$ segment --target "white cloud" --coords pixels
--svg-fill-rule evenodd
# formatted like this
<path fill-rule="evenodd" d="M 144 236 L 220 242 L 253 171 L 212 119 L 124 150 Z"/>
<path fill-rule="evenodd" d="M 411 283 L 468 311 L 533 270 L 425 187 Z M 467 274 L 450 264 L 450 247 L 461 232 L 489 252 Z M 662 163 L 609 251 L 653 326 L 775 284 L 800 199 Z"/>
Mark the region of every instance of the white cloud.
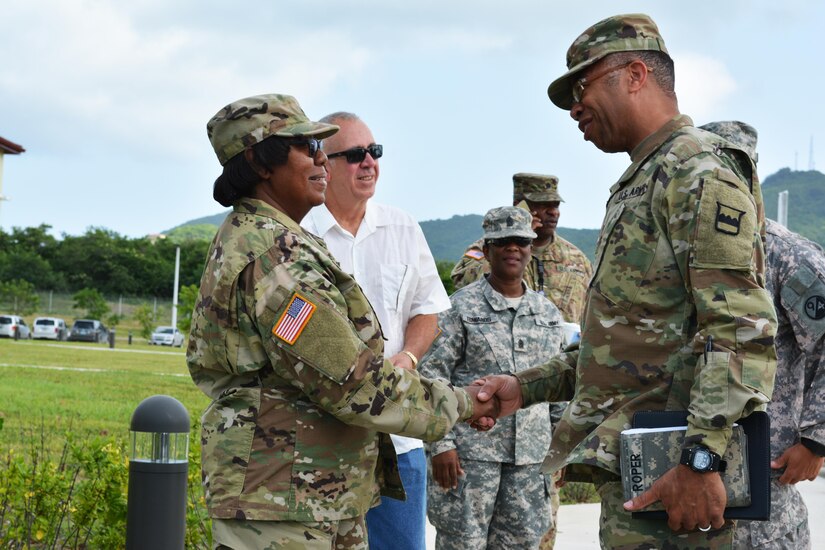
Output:
<path fill-rule="evenodd" d="M 710 120 L 718 112 L 725 102 L 737 90 L 737 84 L 724 62 L 718 59 L 694 53 L 673 54 L 674 61 L 676 68 L 676 91 L 679 101 L 680 112 L 689 114 L 695 121 Z"/>

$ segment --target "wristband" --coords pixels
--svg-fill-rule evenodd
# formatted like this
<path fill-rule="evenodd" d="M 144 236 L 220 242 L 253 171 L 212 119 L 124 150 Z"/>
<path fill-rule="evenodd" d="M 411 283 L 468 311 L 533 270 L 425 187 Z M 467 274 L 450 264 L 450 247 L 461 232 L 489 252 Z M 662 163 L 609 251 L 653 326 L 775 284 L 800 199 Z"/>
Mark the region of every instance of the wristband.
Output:
<path fill-rule="evenodd" d="M 411 352 L 406 350 L 402 350 L 402 352 L 401 352 L 409 357 L 413 364 L 413 368 L 417 368 L 418 361 L 417 357 Z"/>

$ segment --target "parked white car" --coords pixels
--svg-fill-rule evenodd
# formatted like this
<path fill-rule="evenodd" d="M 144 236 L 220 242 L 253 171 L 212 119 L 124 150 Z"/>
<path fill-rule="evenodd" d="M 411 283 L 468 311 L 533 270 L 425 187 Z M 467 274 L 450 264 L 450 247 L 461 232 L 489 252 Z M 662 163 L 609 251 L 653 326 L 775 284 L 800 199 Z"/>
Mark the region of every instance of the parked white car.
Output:
<path fill-rule="evenodd" d="M 14 338 L 16 333 L 18 333 L 20 339 L 31 339 L 31 333 L 29 328 L 25 321 L 22 317 L 15 315 L 0 315 L 0 337 Z"/>
<path fill-rule="evenodd" d="M 64 319 L 52 317 L 39 317 L 34 320 L 33 327 L 33 339 L 49 339 L 61 341 L 66 340 L 68 334 L 68 330 Z"/>
<path fill-rule="evenodd" d="M 184 336 L 178 329 L 170 326 L 158 326 L 151 335 L 150 342 L 151 345 L 166 345 L 178 347 L 182 347 Z"/>

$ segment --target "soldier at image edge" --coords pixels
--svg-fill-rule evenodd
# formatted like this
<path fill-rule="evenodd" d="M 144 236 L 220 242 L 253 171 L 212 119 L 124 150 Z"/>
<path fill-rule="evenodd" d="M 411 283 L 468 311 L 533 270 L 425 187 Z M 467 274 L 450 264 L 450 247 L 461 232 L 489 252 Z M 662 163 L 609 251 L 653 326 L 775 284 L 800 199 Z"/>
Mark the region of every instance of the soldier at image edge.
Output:
<path fill-rule="evenodd" d="M 771 518 L 767 521 L 737 521 L 734 548 L 740 550 L 811 549 L 811 541 L 807 508 L 796 485 L 799 481 L 816 479 L 825 461 L 825 319 L 825 251 L 817 244 L 771 220 L 766 220 L 766 280 L 768 290 L 772 293 L 778 320 L 776 341 L 777 366 L 772 399 L 767 408 L 770 419 L 773 474 L 771 478 Z M 702 125 L 701 128 L 719 135 L 747 151 L 756 164 L 756 155 L 757 132 L 753 127 L 738 121 L 721 121 Z"/>
<path fill-rule="evenodd" d="M 669 547 L 684 549 L 731 549 L 734 525 L 724 519 L 725 489 L 718 471 L 688 460 L 667 471 L 647 492 L 625 503 L 619 474 L 619 433 L 630 425 L 635 412 L 643 410 L 688 410 L 688 425 L 682 449 L 720 456 L 727 448 L 734 422 L 756 410 L 763 410 L 772 393 L 775 362 L 776 313 L 764 279 L 764 216 L 760 186 L 748 154 L 717 135 L 694 127 L 689 117 L 680 114 L 674 89 L 675 69 L 656 24 L 645 14 L 626 14 L 603 19 L 576 38 L 567 53 L 567 72 L 549 85 L 548 94 L 553 104 L 568 111 L 585 138 L 606 153 L 628 152 L 631 164 L 612 187 L 598 241 L 593 279 L 587 293 L 579 348 L 567 351 L 542 366 L 510 376 L 486 377 L 479 399 L 497 396 L 503 415 L 537 402 L 572 399 L 553 435 L 546 466 L 551 472 L 566 466 L 565 479 L 593 482 L 601 499 L 600 542 L 603 548 L 641 549 Z M 668 521 L 634 519 L 630 514 L 660 500 L 666 510 Z"/>

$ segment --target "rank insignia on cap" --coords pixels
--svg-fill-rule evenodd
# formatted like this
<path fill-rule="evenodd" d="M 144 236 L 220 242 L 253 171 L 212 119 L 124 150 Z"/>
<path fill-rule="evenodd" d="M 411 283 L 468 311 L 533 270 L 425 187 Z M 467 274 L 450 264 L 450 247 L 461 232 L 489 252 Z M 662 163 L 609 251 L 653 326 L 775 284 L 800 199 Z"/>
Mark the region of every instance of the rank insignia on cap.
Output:
<path fill-rule="evenodd" d="M 286 309 L 272 330 L 272 334 L 291 345 L 295 343 L 316 309 L 316 306 L 300 295 L 295 293 Z"/>
<path fill-rule="evenodd" d="M 715 224 L 716 231 L 732 235 L 739 235 L 741 219 L 745 212 L 741 210 L 717 202 L 717 208 Z"/>
<path fill-rule="evenodd" d="M 484 258 L 484 255 L 482 251 L 475 249 L 471 249 L 473 250 L 468 250 L 464 255 L 469 258 L 480 261 Z"/>

